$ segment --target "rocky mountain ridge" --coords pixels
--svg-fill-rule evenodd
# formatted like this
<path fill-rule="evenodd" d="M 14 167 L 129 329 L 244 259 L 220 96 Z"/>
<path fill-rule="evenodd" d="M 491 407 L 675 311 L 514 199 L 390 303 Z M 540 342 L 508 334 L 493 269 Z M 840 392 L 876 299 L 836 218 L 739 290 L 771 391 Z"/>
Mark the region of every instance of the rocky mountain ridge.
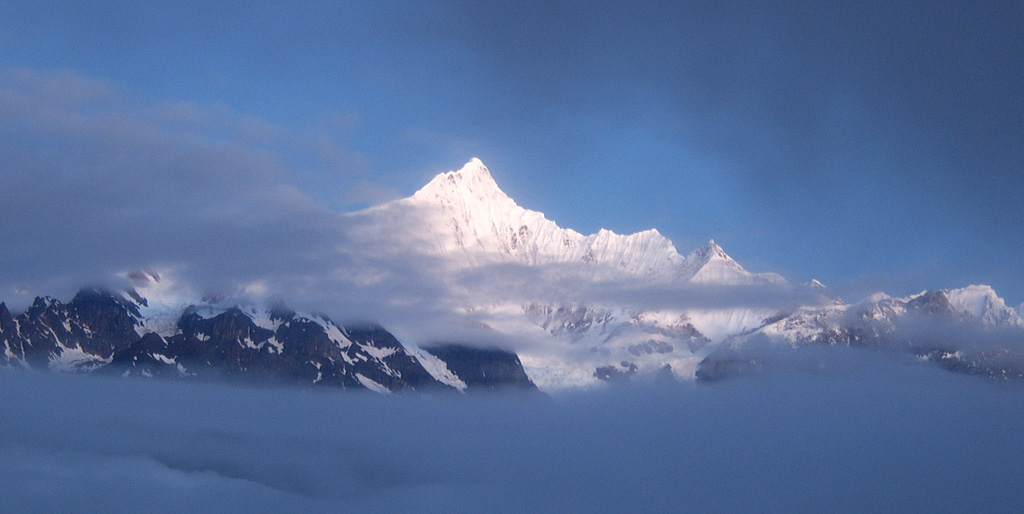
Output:
<path fill-rule="evenodd" d="M 72 372 L 116 373 L 125 376 L 226 379 L 251 382 L 314 385 L 380 392 L 466 390 L 468 384 L 446 366 L 443 358 L 424 356 L 421 350 L 409 350 L 384 328 L 374 323 L 340 326 L 324 316 L 297 313 L 281 305 L 266 309 L 250 306 L 205 304 L 185 306 L 172 330 L 161 333 L 147 329 L 147 320 L 141 313 L 150 303 L 134 290 L 119 294 L 99 289 L 84 289 L 66 304 L 52 298 L 39 298 L 24 312 L 15 316 L 0 302 L 0 342 L 3 362 L 9 366 Z M 480 357 L 480 351 L 464 345 L 447 345 L 445 356 L 459 360 L 460 372 L 473 377 L 471 389 L 533 388 L 514 353 L 495 362 Z M 491 372 L 492 380 L 479 380 L 473 370 L 485 367 L 504 370 L 505 376 Z"/>

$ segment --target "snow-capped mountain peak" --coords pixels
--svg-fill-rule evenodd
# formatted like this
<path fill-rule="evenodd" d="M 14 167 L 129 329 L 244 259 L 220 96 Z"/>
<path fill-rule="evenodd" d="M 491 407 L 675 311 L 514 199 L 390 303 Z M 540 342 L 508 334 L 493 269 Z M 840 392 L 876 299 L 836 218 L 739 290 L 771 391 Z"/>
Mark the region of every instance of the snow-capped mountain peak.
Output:
<path fill-rule="evenodd" d="M 712 238 L 705 245 L 690 253 L 686 258 L 686 262 L 695 270 L 699 270 L 715 261 L 721 262 L 742 269 Z"/>
<path fill-rule="evenodd" d="M 1024 321 L 1014 309 L 1006 305 L 1004 300 L 988 285 L 970 285 L 964 288 L 947 290 L 945 292 L 951 306 L 959 312 L 967 315 L 971 318 L 992 326 L 1024 326 Z"/>
<path fill-rule="evenodd" d="M 357 214 L 375 228 L 367 233 L 392 234 L 405 231 L 421 243 L 418 247 L 426 254 L 447 256 L 455 266 L 460 267 L 512 262 L 526 265 L 571 264 L 587 277 L 600 278 L 623 272 L 630 275 L 665 278 L 677 277 L 683 259 L 669 240 L 653 229 L 623 236 L 604 229 L 594 234 L 584 235 L 570 229 L 562 228 L 539 212 L 523 208 L 501 190 L 484 164 L 475 157 L 460 169 L 439 174 L 411 197 L 389 203 Z M 396 220 L 402 220 L 401 230 L 393 230 Z"/>
<path fill-rule="evenodd" d="M 568 266 L 567 270 L 591 281 L 635 277 L 664 282 L 737 285 L 744 284 L 786 283 L 776 274 L 754 274 L 746 271 L 713 240 L 684 259 L 670 240 L 654 229 L 623 235 L 604 229 L 588 236 L 559 226 L 540 212 L 523 208 L 502 191 L 485 165 L 474 157 L 459 170 L 440 173 L 411 197 L 387 203 L 352 215 L 361 218 L 361 230 L 372 238 L 386 237 L 409 240 L 395 248 L 412 248 L 431 257 L 442 257 L 456 268 L 476 267 L 489 264 L 514 263 L 532 266 L 555 264 Z"/>
<path fill-rule="evenodd" d="M 497 185 L 486 166 L 477 158 L 473 158 L 460 169 L 439 174 L 411 197 L 414 200 L 424 202 L 436 201 L 447 202 L 459 200 L 479 200 L 498 201 L 504 207 L 509 207 L 516 204 Z"/>
<path fill-rule="evenodd" d="M 537 264 L 551 261 L 575 245 L 582 236 L 574 231 L 562 229 L 539 212 L 522 208 L 499 188 L 485 165 L 475 157 L 459 170 L 439 174 L 411 197 L 382 206 L 383 211 L 412 209 L 413 222 L 424 225 L 419 233 L 432 235 L 436 244 L 435 253 L 463 256 L 470 265 L 494 262 L 517 261 L 527 264 Z"/>
<path fill-rule="evenodd" d="M 694 253 L 699 255 L 708 260 L 715 259 L 715 258 L 719 259 L 732 260 L 717 243 L 711 238 L 704 246 L 694 252 Z"/>
<path fill-rule="evenodd" d="M 780 276 L 773 273 L 762 273 L 756 274 L 748 272 L 733 259 L 712 239 L 702 247 L 690 253 L 685 259 L 683 266 L 690 274 L 690 282 L 701 284 L 711 283 L 732 285 L 764 283 L 774 283 L 783 284 L 787 282 Z"/>

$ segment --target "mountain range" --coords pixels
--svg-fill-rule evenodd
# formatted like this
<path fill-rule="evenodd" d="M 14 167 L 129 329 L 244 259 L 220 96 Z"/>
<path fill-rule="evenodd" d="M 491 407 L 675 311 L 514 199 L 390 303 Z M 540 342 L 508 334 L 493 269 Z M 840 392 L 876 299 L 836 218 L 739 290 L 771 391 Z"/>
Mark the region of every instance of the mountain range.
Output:
<path fill-rule="evenodd" d="M 3 346 L 3 363 L 14 366 L 72 372 L 116 373 L 123 376 L 232 379 L 253 382 L 293 383 L 388 392 L 408 390 L 442 390 L 493 389 L 506 386 L 533 390 L 515 354 L 497 349 L 471 348 L 454 344 L 410 351 L 381 326 L 370 323 L 341 327 L 323 315 L 299 314 L 280 304 L 265 308 L 207 301 L 182 307 L 173 324 L 166 324 L 166 313 L 145 317 L 151 304 L 134 290 L 116 293 L 99 289 L 84 289 L 66 304 L 50 297 L 38 298 L 25 312 L 13 317 L 4 303 L 0 303 L 0 342 Z M 466 382 L 449 370 L 446 360 L 461 374 Z M 480 381 L 478 376 L 489 371 L 490 381 Z M 146 277 L 157 282 L 160 277 L 146 273 Z"/>
<path fill-rule="evenodd" d="M 145 376 L 209 376 L 317 384 L 378 391 L 487 389 L 505 387 L 549 390 L 589 387 L 608 382 L 666 377 L 709 381 L 803 361 L 790 357 L 809 348 L 848 346 L 890 352 L 951 370 L 999 378 L 1022 378 L 1023 308 L 1011 308 L 988 286 L 977 285 L 895 298 L 880 293 L 848 305 L 819 283 L 792 284 L 776 273 L 750 273 L 713 241 L 685 255 L 655 229 L 622 236 L 605 229 L 589 236 L 559 226 L 539 212 L 522 208 L 500 189 L 485 165 L 475 158 L 459 170 L 440 174 L 413 195 L 341 217 L 345 238 L 338 251 L 349 265 L 339 273 L 351 281 L 353 294 L 381 294 L 395 304 L 429 300 L 432 315 L 406 317 L 382 309 L 372 323 L 335 323 L 326 316 L 295 312 L 278 302 L 263 303 L 228 297 L 185 297 L 164 295 L 163 284 L 172 279 L 153 270 L 126 272 L 124 290 L 85 289 L 67 303 L 43 296 L 17 316 L 0 303 L 0 342 L 7 365 Z M 384 325 L 403 334 L 404 344 Z"/>

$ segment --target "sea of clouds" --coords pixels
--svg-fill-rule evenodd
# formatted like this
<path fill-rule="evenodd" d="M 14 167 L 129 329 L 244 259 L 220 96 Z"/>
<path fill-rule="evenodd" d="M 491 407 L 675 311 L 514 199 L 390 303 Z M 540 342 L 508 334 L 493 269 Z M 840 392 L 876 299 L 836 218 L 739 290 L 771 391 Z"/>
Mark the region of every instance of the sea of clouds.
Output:
<path fill-rule="evenodd" d="M 89 511 L 94 512 L 791 512 L 1018 512 L 1024 509 L 1024 432 L 1024 389 L 1021 385 L 958 375 L 888 355 L 837 347 L 818 369 L 761 374 L 710 384 L 647 384 L 552 396 L 492 395 L 378 395 L 329 390 L 274 388 L 0 370 L 0 510 L 7 512 Z"/>

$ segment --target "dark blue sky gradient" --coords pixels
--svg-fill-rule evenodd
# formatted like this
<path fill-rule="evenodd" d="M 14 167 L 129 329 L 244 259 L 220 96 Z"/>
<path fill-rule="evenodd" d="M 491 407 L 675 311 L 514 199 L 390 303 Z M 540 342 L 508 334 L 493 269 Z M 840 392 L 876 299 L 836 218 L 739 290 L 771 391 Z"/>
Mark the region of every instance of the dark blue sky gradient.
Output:
<path fill-rule="evenodd" d="M 488 2 L 303 2 L 178 2 L 173 6 L 118 2 L 40 2 L 11 2 L 0 7 L 0 68 L 40 73 L 62 71 L 107 83 L 138 112 L 149 106 L 188 102 L 215 114 L 220 109 L 310 143 L 265 146 L 281 170 L 276 177 L 330 210 L 347 210 L 412 193 L 437 172 L 457 168 L 473 155 L 485 160 L 501 186 L 524 207 L 542 211 L 561 225 L 588 233 L 603 227 L 624 233 L 656 227 L 686 253 L 712 237 L 750 270 L 780 272 L 792 281 L 823 280 L 852 300 L 877 289 L 899 295 L 978 282 L 993 285 L 1012 305 L 1024 301 L 1024 243 L 1020 208 L 1024 187 L 1024 7 L 1020 2 L 778 2 L 646 2 L 638 6 L 617 2 L 492 3 Z M 6 173 L 29 173 L 9 166 Z"/>

